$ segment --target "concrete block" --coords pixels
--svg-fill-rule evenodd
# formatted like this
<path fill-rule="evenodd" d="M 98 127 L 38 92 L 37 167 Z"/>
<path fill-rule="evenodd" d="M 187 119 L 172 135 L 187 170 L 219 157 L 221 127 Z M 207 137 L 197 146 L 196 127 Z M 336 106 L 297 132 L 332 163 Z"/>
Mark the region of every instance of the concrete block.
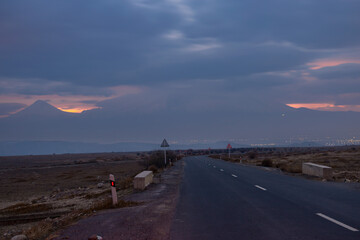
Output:
<path fill-rule="evenodd" d="M 328 179 L 332 178 L 332 168 L 327 166 L 317 164 L 309 162 L 307 162 L 302 164 L 302 173 L 305 174 L 313 176 L 317 176 L 323 178 Z"/>
<path fill-rule="evenodd" d="M 144 171 L 135 176 L 134 181 L 134 188 L 136 189 L 140 189 L 142 190 L 146 188 L 149 184 L 153 182 L 153 172 L 151 171 Z"/>

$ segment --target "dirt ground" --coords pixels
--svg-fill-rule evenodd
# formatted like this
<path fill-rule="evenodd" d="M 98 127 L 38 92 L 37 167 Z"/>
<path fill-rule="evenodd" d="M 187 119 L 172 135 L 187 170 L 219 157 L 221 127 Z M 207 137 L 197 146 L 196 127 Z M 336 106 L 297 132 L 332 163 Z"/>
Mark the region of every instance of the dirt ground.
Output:
<path fill-rule="evenodd" d="M 146 239 L 151 240 L 165 240 L 169 239 L 170 229 L 174 213 L 175 213 L 176 205 L 179 192 L 179 186 L 183 173 L 183 162 L 180 161 L 175 164 L 175 166 L 168 168 L 162 173 L 158 183 L 152 184 L 144 191 L 139 191 L 125 197 L 127 201 L 141 202 L 140 205 L 125 208 L 108 210 L 100 212 L 88 218 L 84 218 L 75 224 L 59 232 L 54 234 L 54 239 L 51 235 L 47 240 L 80 239 L 87 239 L 88 236 L 95 234 L 102 236 L 104 240 L 117 240 L 121 239 L 132 240 Z"/>
<path fill-rule="evenodd" d="M 145 167 L 142 162 L 147 155 L 146 153 L 105 153 L 103 154 L 66 154 L 58 155 L 38 156 L 0 157 L 0 239 L 9 239 L 13 236 L 28 230 L 37 225 L 39 221 L 47 217 L 51 218 L 73 213 L 81 214 L 81 209 L 87 214 L 89 214 L 89 209 L 97 210 L 93 205 L 105 204 L 110 195 L 109 173 L 115 176 L 118 191 L 118 195 L 120 199 L 132 192 L 132 178 L 138 173 L 145 169 Z M 71 216 L 69 220 L 75 219 L 77 217 Z"/>
<path fill-rule="evenodd" d="M 227 161 L 238 162 L 245 164 L 261 166 L 277 168 L 286 173 L 292 174 L 301 175 L 303 162 L 310 162 L 328 166 L 333 168 L 333 181 L 344 182 L 360 182 L 360 146 L 343 146 L 339 147 L 320 147 L 298 148 L 265 148 L 238 150 L 232 153 L 229 160 L 227 153 L 210 155 L 211 157 L 219 159 L 220 158 Z"/>

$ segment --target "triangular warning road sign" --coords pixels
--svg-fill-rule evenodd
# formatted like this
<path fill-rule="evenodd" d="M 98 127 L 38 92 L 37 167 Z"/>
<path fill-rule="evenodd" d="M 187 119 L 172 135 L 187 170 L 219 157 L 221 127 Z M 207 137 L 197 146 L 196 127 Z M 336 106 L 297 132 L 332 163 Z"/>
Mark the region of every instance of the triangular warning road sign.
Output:
<path fill-rule="evenodd" d="M 169 147 L 169 145 L 166 140 L 167 139 L 164 139 L 161 145 L 161 147 Z"/>
<path fill-rule="evenodd" d="M 227 149 L 231 149 L 232 147 L 229 143 L 227 146 Z"/>

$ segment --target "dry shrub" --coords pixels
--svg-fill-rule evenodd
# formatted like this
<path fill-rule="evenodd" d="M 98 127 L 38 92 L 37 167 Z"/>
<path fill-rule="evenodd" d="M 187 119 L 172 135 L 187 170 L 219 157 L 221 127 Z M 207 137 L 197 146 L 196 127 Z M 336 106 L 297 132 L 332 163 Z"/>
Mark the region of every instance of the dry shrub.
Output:
<path fill-rule="evenodd" d="M 270 159 L 267 158 L 263 160 L 262 159 L 261 166 L 268 167 L 272 167 L 273 165 L 273 161 Z"/>
<path fill-rule="evenodd" d="M 290 163 L 285 165 L 281 168 L 279 168 L 283 171 L 291 173 L 302 173 L 302 168 L 301 163 Z"/>
<path fill-rule="evenodd" d="M 25 231 L 24 234 L 31 240 L 37 240 L 44 239 L 54 230 L 53 221 L 52 223 L 51 219 L 46 219 L 41 221 L 34 226 Z"/>
<path fill-rule="evenodd" d="M 208 156 L 211 158 L 218 159 L 220 159 L 220 155 L 214 154 Z"/>
<path fill-rule="evenodd" d="M 121 179 L 118 184 L 118 185 L 120 189 L 124 189 L 131 188 L 133 183 L 133 178 L 129 177 L 123 179 Z"/>
<path fill-rule="evenodd" d="M 247 155 L 250 159 L 254 159 L 257 158 L 257 154 L 258 156 L 257 152 L 253 151 L 249 152 L 248 151 Z"/>
<path fill-rule="evenodd" d="M 164 152 L 162 151 L 153 151 L 148 158 L 144 160 L 143 164 L 147 167 L 154 165 L 158 168 L 164 168 L 165 166 Z M 169 164 L 171 159 L 171 162 L 175 162 L 177 160 L 175 159 L 180 159 L 180 155 L 179 157 L 174 151 L 168 150 L 166 152 L 166 160 L 167 164 Z"/>
<path fill-rule="evenodd" d="M 158 168 L 154 165 L 152 165 L 148 167 L 148 170 L 152 171 L 153 173 L 157 173 L 158 172 Z"/>
<path fill-rule="evenodd" d="M 230 158 L 226 156 L 222 156 L 222 160 L 227 161 L 231 161 L 231 158 Z"/>

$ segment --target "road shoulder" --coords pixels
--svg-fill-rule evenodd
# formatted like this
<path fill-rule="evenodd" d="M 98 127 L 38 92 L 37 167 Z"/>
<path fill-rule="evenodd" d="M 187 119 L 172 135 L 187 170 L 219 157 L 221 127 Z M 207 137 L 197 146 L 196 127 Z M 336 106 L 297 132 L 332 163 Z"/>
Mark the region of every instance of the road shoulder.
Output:
<path fill-rule="evenodd" d="M 75 224 L 61 231 L 57 237 L 49 239 L 57 240 L 68 239 L 85 239 L 94 234 L 102 236 L 104 240 L 112 240 L 125 239 L 129 240 L 142 239 L 157 240 L 168 239 L 172 220 L 175 210 L 179 192 L 179 185 L 181 181 L 183 173 L 183 161 L 179 161 L 171 168 L 167 170 L 162 174 L 160 183 L 151 185 L 144 191 L 138 192 L 128 196 L 123 200 L 130 201 L 143 202 L 138 206 L 109 210 L 100 212 L 88 218 L 80 220 Z"/>

